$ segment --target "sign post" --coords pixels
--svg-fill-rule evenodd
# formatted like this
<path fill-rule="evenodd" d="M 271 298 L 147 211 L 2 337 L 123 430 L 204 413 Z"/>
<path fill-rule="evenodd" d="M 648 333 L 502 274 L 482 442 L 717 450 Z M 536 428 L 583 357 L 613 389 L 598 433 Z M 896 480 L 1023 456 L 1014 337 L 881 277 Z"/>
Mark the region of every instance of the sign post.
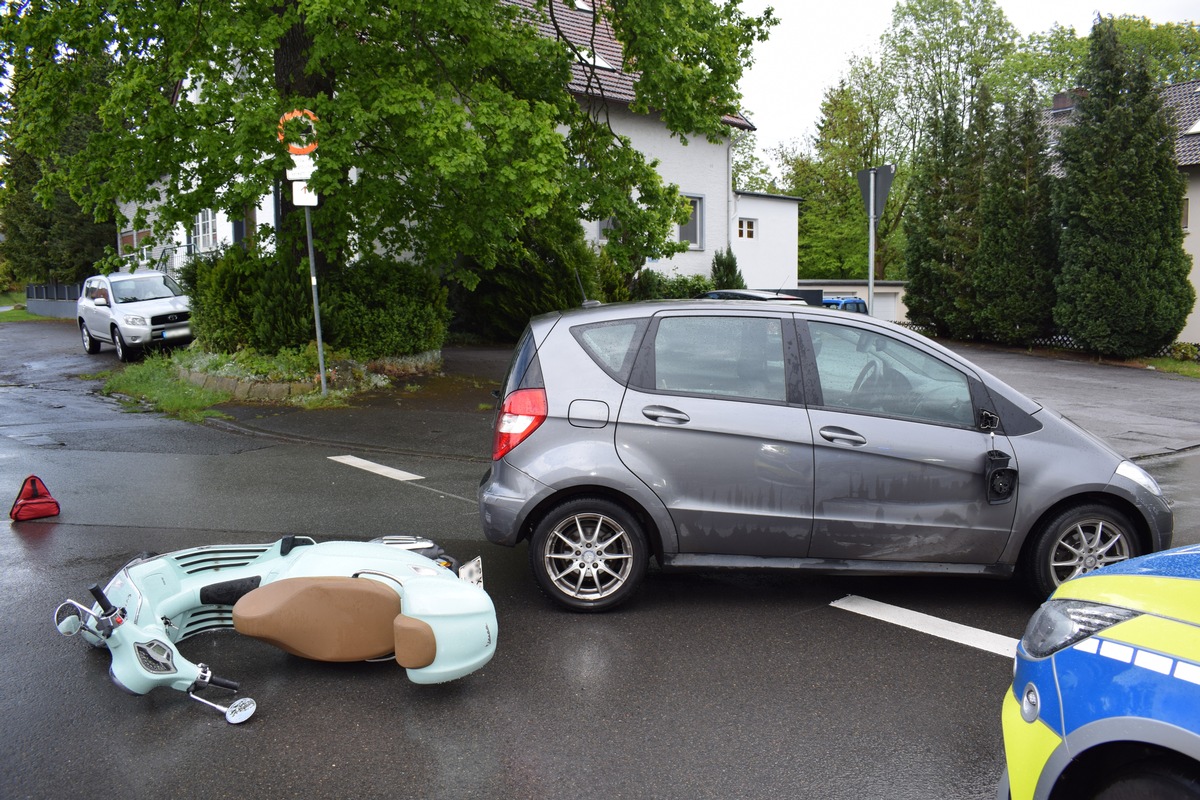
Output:
<path fill-rule="evenodd" d="M 887 164 L 862 170 L 856 174 L 869 219 L 868 297 L 868 312 L 872 317 L 875 313 L 874 292 L 876 237 L 877 222 L 882 213 L 895 171 L 895 165 Z"/>
<path fill-rule="evenodd" d="M 325 366 L 316 270 L 310 208 L 317 205 L 317 195 L 308 189 L 307 182 L 316 169 L 312 154 L 317 148 L 318 144 L 315 134 L 315 124 L 318 118 L 310 111 L 297 109 L 283 115 L 279 120 L 278 139 L 285 142 L 284 124 L 296 118 L 307 122 L 311 133 L 311 141 L 287 144 L 287 150 L 293 157 L 294 167 L 287 171 L 286 177 L 293 182 L 293 205 L 304 207 L 305 212 L 308 258 L 309 262 L 321 388 L 322 396 L 327 395 L 328 391 Z"/>

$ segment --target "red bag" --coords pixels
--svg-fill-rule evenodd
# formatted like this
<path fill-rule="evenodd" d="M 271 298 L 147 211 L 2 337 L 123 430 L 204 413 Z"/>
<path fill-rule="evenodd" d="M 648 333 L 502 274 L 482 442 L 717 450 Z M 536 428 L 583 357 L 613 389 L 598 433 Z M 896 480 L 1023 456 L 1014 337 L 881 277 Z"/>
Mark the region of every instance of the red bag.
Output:
<path fill-rule="evenodd" d="M 21 521 L 59 515 L 60 510 L 59 504 L 50 494 L 44 483 L 40 478 L 31 475 L 24 482 L 21 490 L 10 511 L 10 518 L 16 521 Z"/>

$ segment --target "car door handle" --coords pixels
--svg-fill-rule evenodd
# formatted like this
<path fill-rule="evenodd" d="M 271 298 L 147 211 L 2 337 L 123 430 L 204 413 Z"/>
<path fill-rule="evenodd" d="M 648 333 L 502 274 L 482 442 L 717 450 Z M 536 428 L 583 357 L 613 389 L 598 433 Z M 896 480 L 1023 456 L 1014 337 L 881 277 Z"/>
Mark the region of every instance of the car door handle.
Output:
<path fill-rule="evenodd" d="M 669 424 L 677 425 L 681 425 L 690 421 L 690 417 L 684 413 L 676 409 L 662 406 L 652 405 L 643 408 L 642 412 L 644 416 L 653 421 Z"/>
<path fill-rule="evenodd" d="M 842 443 L 854 446 L 861 446 L 867 444 L 867 439 L 862 435 L 850 430 L 838 427 L 828 426 L 820 429 L 819 432 L 822 437 L 828 441 L 836 443 Z"/>

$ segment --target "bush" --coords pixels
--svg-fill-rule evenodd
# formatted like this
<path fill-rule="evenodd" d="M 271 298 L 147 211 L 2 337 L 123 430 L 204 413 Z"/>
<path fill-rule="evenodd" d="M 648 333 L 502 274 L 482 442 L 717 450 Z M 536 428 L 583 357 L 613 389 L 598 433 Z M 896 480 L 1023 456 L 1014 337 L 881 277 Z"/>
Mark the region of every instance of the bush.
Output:
<path fill-rule="evenodd" d="M 639 274 L 631 292 L 632 299 L 639 300 L 662 299 L 683 299 L 692 298 L 714 289 L 712 281 L 707 277 L 699 275 L 675 275 L 667 277 L 653 270 L 643 269 Z"/>
<path fill-rule="evenodd" d="M 714 255 L 711 269 L 712 283 L 715 289 L 747 289 L 746 284 L 738 266 L 736 257 L 730 247 L 723 250 L 718 250 Z"/>
<path fill-rule="evenodd" d="M 429 271 L 418 265 L 403 261 L 392 261 L 377 255 L 370 255 L 346 267 L 328 279 L 321 299 L 323 330 L 327 343 L 346 351 L 355 359 L 366 360 L 388 357 L 413 355 L 441 348 L 445 340 L 450 315 L 447 306 L 447 291 Z"/>

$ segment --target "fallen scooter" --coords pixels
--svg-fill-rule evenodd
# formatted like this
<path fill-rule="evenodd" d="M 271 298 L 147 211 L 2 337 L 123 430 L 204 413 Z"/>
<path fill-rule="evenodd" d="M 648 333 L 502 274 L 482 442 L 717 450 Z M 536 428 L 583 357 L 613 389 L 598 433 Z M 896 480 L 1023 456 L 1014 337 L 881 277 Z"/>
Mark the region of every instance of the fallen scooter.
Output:
<path fill-rule="evenodd" d="M 110 677 L 118 687 L 139 696 L 157 687 L 170 687 L 224 713 L 229 723 L 242 723 L 254 713 L 256 702 L 243 696 L 225 707 L 197 695 L 209 685 L 237 692 L 238 683 L 215 676 L 206 664 L 191 662 L 181 655 L 175 643 L 203 632 L 230 628 L 270 643 L 294 655 L 327 662 L 395 660 L 414 683 L 431 684 L 460 678 L 485 665 L 495 653 L 498 629 L 494 605 L 482 586 L 482 566 L 478 558 L 460 567 L 428 539 L 406 536 L 385 537 L 368 542 L 334 541 L 319 543 L 309 537 L 287 536 L 274 543 L 204 546 L 158 555 L 144 554 L 125 565 L 104 587 L 89 587 L 96 604 L 89 607 L 69 599 L 55 610 L 55 627 L 66 636 L 80 634 L 87 643 L 111 651 Z"/>

